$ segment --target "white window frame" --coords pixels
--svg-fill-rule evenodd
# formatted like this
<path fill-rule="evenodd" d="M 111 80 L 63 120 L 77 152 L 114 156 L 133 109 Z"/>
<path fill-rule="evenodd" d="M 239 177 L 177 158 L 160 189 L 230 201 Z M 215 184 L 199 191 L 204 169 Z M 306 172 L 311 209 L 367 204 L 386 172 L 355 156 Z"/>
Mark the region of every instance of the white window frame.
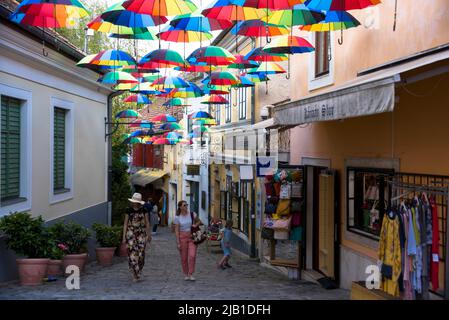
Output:
<path fill-rule="evenodd" d="M 49 203 L 53 204 L 72 199 L 74 194 L 73 190 L 74 184 L 74 173 L 73 175 L 74 161 L 73 157 L 74 155 L 74 103 L 54 97 L 52 97 L 50 107 L 50 182 Z M 57 108 L 66 109 L 66 122 L 65 135 L 66 139 L 65 144 L 65 184 L 64 188 L 69 190 L 68 191 L 61 193 L 54 194 L 54 109 Z"/>
<path fill-rule="evenodd" d="M 32 206 L 32 144 L 32 92 L 25 90 L 13 87 L 0 83 L 0 96 L 3 95 L 18 99 L 22 101 L 21 108 L 21 141 L 20 154 L 21 158 L 20 171 L 20 197 L 27 200 L 2 207 L 0 207 L 0 216 L 4 216 L 10 213 L 18 211 L 20 212 L 25 211 L 30 211 Z"/>
<path fill-rule="evenodd" d="M 310 91 L 334 84 L 334 75 L 335 47 L 334 42 L 335 44 L 335 39 L 334 32 L 330 32 L 331 58 L 329 62 L 329 73 L 315 78 L 315 51 L 311 52 L 309 55 L 308 82 L 308 90 Z M 311 32 L 309 35 L 309 40 L 316 48 L 315 37 L 315 32 Z"/>

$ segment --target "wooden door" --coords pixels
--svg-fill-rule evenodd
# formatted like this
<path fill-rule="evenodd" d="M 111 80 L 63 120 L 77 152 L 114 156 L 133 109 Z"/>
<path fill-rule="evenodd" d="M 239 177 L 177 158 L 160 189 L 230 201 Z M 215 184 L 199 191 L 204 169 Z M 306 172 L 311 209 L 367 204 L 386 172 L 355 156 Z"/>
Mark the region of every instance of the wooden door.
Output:
<path fill-rule="evenodd" d="M 319 254 L 319 270 L 327 276 L 331 278 L 335 278 L 335 249 L 334 245 L 335 241 L 335 201 L 334 197 L 335 193 L 335 178 L 334 174 L 324 173 L 319 174 Z"/>

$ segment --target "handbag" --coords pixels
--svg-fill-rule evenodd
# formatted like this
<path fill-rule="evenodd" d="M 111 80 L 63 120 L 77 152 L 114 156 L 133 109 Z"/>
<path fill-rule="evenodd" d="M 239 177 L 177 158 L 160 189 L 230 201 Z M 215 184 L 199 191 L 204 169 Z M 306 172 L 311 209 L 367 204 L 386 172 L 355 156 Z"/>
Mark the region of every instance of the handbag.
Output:
<path fill-rule="evenodd" d="M 276 214 L 280 216 L 287 215 L 289 215 L 291 211 L 291 205 L 290 207 L 291 202 L 292 201 L 287 199 L 283 199 L 281 200 L 280 200 L 277 207 Z"/>
<path fill-rule="evenodd" d="M 392 279 L 393 272 L 392 267 L 393 266 L 389 265 L 383 263 L 381 267 L 381 273 L 384 277 L 388 279 Z"/>
<path fill-rule="evenodd" d="M 291 197 L 291 183 L 287 182 L 285 182 L 281 184 L 280 193 L 279 198 L 282 199 L 290 199 Z"/>
<path fill-rule="evenodd" d="M 278 230 L 290 230 L 291 222 L 291 215 L 290 217 L 281 219 L 273 220 L 273 229 Z"/>
<path fill-rule="evenodd" d="M 193 241 L 196 245 L 201 243 L 205 241 L 207 237 L 207 233 L 198 226 L 193 226 L 194 224 L 194 216 L 192 211 L 191 214 L 192 223 L 191 230 L 191 237 Z"/>
<path fill-rule="evenodd" d="M 298 182 L 293 182 L 291 186 L 291 197 L 301 198 L 302 196 L 302 191 L 303 187 L 302 183 Z"/>

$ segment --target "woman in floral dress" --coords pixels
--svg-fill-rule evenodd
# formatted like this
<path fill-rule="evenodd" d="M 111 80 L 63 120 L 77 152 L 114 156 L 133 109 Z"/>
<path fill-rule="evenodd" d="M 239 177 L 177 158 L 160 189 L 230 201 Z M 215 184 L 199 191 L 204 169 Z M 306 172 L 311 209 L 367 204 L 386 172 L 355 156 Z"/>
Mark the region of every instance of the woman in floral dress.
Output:
<path fill-rule="evenodd" d="M 133 281 L 136 282 L 140 280 L 141 275 L 145 260 L 145 252 L 146 244 L 151 241 L 150 226 L 147 210 L 143 206 L 144 202 L 140 193 L 135 193 L 130 201 L 131 205 L 128 209 L 125 218 L 123 232 L 123 242 L 127 244 L 129 261 L 129 268 L 133 275 Z"/>

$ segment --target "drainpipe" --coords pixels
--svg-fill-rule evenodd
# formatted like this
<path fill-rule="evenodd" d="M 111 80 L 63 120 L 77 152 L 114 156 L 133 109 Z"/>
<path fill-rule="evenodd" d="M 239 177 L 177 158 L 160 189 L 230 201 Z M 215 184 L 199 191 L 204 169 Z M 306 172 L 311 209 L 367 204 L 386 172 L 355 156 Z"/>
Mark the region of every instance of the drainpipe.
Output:
<path fill-rule="evenodd" d="M 108 137 L 108 155 L 107 159 L 108 167 L 107 190 L 108 214 L 108 220 L 107 222 L 109 226 L 112 224 L 112 135 Z M 112 132 L 112 122 L 113 118 L 112 113 L 112 102 L 113 98 L 123 93 L 123 91 L 117 91 L 109 94 L 107 100 L 107 131 L 108 133 Z"/>
<path fill-rule="evenodd" d="M 251 239 L 250 258 L 256 258 L 256 230 L 255 225 L 256 221 L 255 216 L 256 218 L 256 205 L 255 201 L 256 197 L 255 195 L 256 189 L 256 166 L 257 165 L 253 164 L 253 186 L 251 194 Z M 256 100 L 255 96 L 256 92 L 255 87 L 251 87 L 251 125 L 254 125 L 256 122 L 255 115 L 255 111 L 256 105 L 255 107 Z M 255 38 L 251 38 L 252 40 L 252 49 L 256 48 L 256 42 Z"/>

